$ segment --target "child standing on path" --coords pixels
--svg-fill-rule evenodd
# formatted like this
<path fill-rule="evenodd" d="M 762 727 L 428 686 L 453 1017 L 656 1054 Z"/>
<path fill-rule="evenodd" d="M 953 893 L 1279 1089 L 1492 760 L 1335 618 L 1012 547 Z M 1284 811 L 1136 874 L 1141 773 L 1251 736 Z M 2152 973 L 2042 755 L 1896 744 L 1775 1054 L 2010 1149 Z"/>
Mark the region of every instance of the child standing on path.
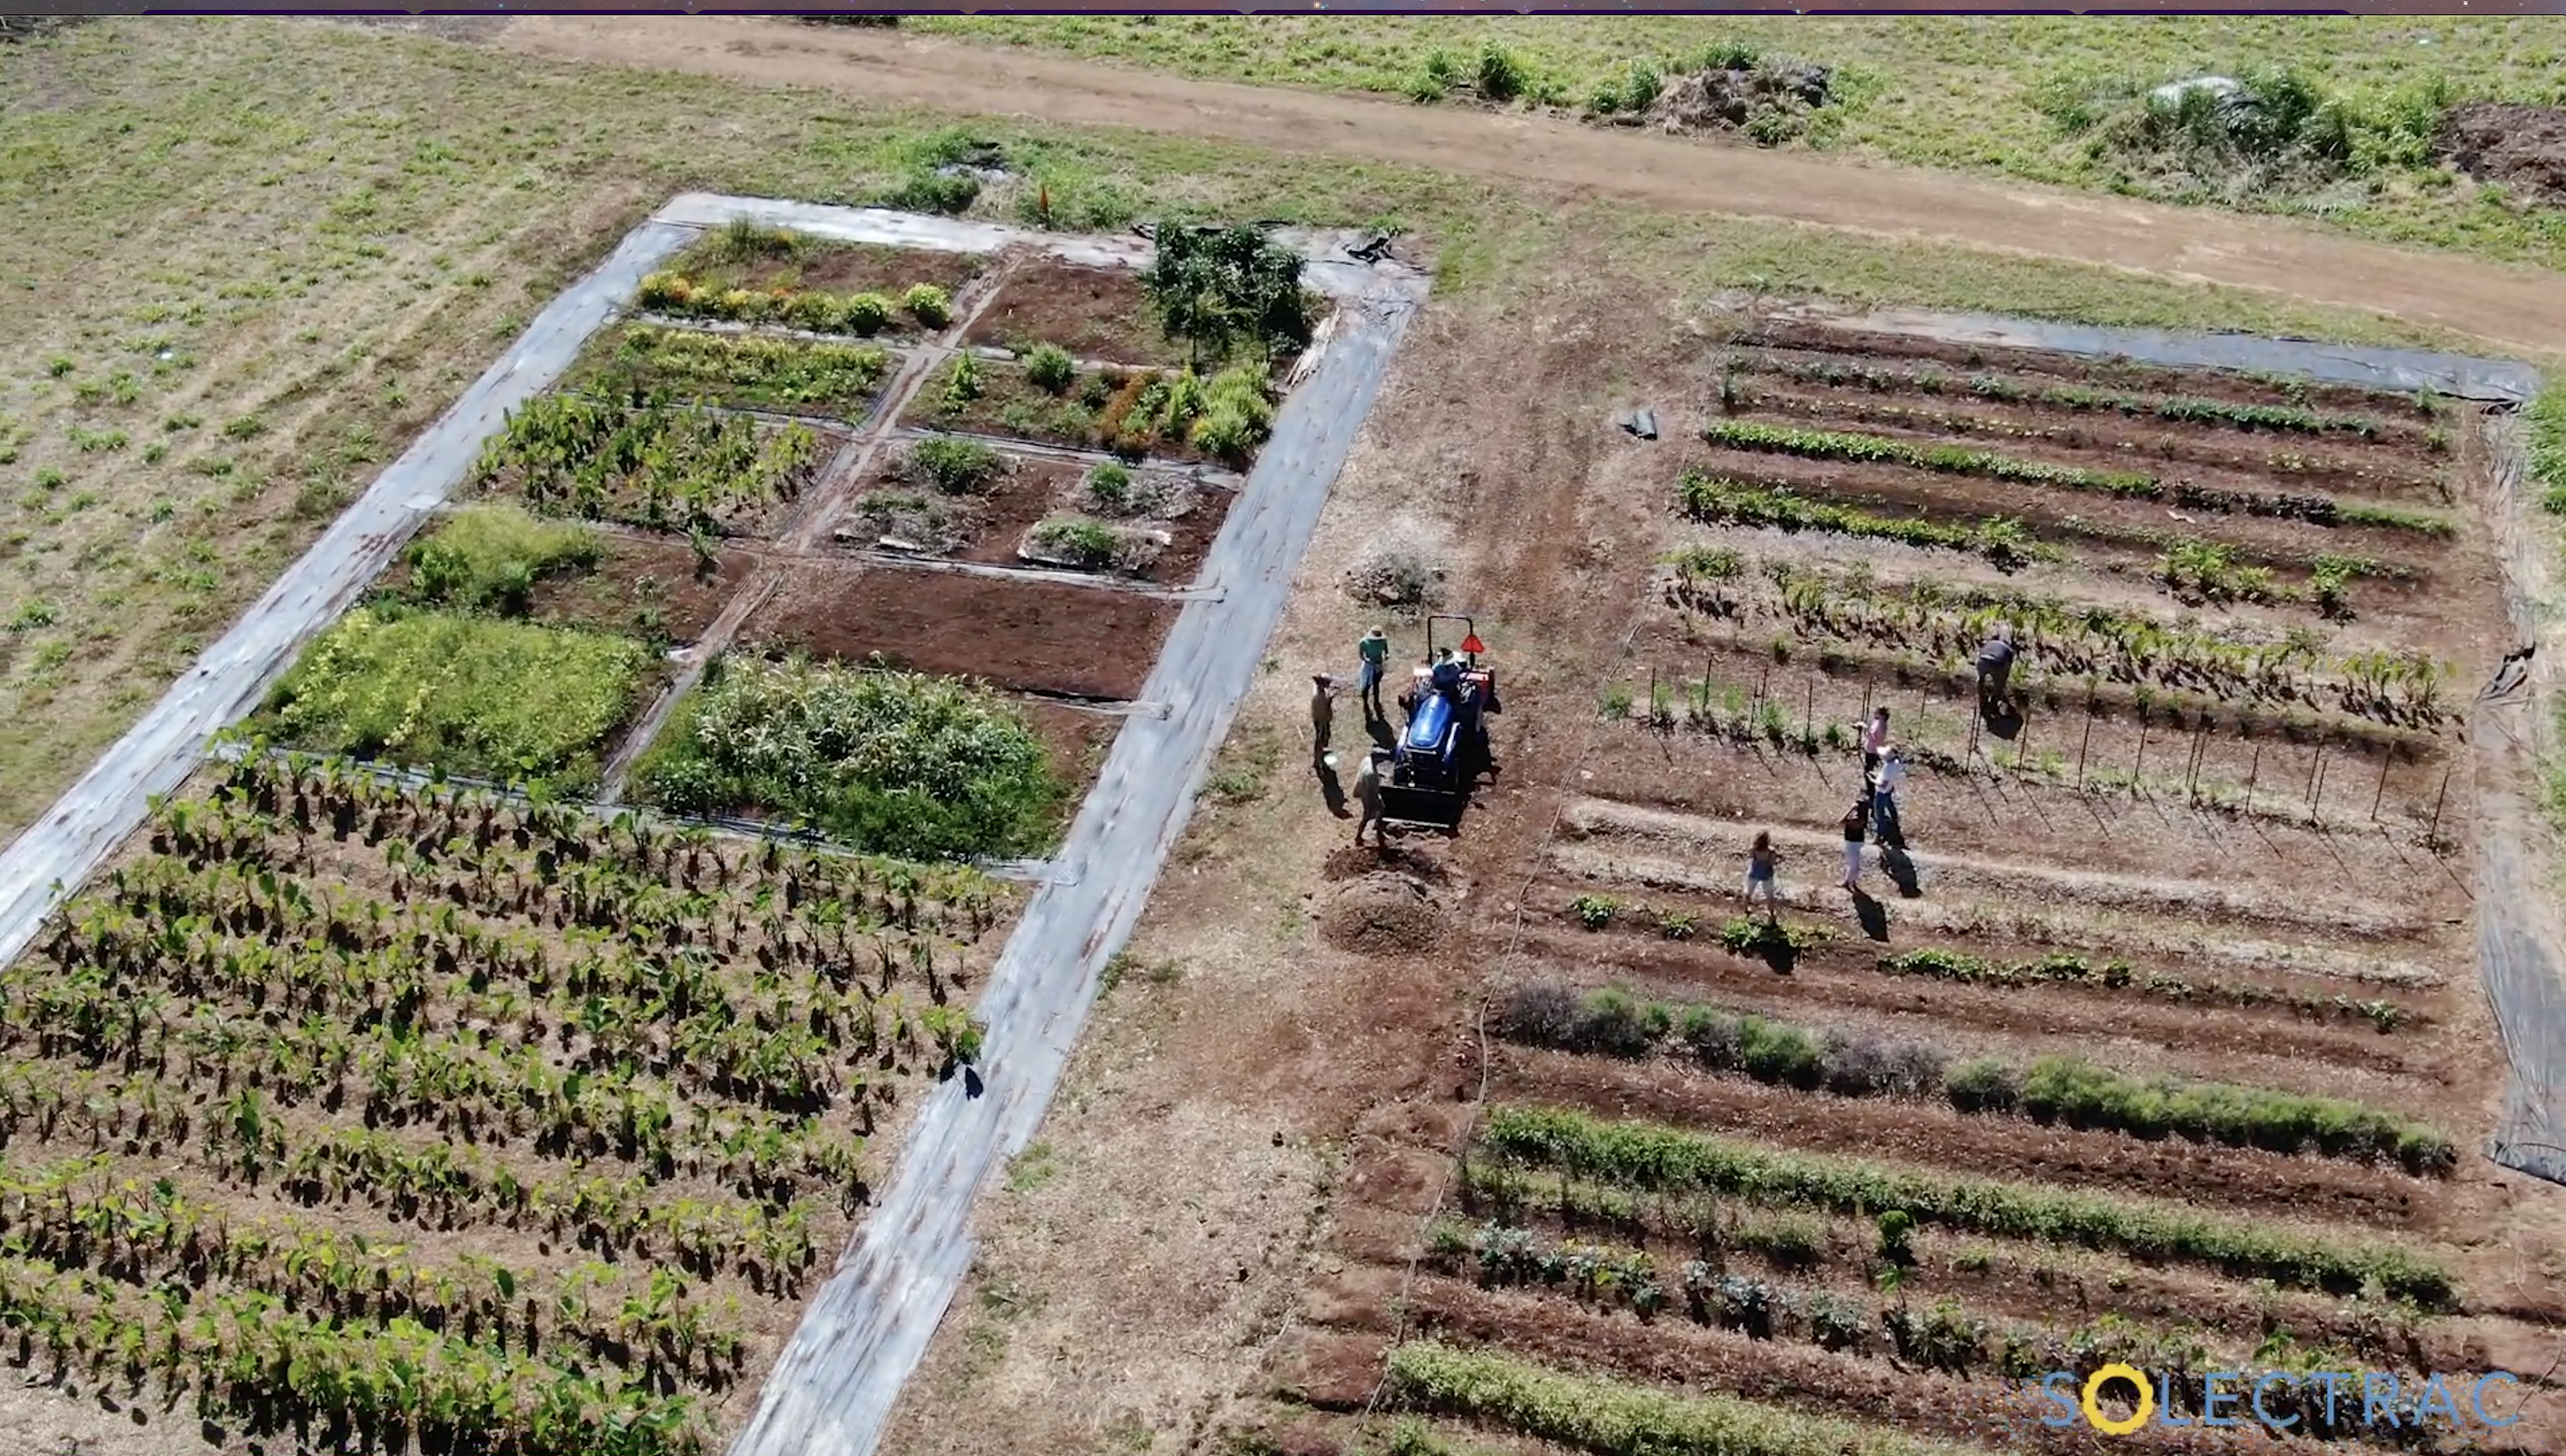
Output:
<path fill-rule="evenodd" d="M 1776 874 L 1778 856 L 1769 832 L 1759 832 L 1754 839 L 1750 851 L 1745 890 L 1747 906 L 1751 912 L 1760 895 L 1769 918 L 1778 918 L 1778 896 Z"/>
<path fill-rule="evenodd" d="M 1359 691 L 1369 720 L 1378 721 L 1386 718 L 1381 699 L 1381 685 L 1385 676 L 1390 643 L 1386 628 L 1377 624 L 1359 640 Z"/>
<path fill-rule="evenodd" d="M 1856 799 L 1842 820 L 1845 866 L 1844 889 L 1859 894 L 1858 882 L 1862 866 L 1862 854 L 1870 814 L 1867 799 Z"/>
<path fill-rule="evenodd" d="M 1860 741 L 1864 772 L 1868 775 L 1877 769 L 1890 744 L 1890 713 L 1886 706 L 1876 708 L 1870 721 L 1863 728 Z"/>

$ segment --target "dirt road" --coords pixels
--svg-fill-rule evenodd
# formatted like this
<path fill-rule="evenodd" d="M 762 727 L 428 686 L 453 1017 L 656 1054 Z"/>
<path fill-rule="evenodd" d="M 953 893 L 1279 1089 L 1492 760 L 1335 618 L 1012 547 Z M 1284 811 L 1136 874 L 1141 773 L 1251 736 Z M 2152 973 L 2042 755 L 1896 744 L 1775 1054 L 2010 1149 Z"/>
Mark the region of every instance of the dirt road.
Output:
<path fill-rule="evenodd" d="M 1742 214 L 2089 262 L 2183 279 L 2253 288 L 2447 328 L 2518 351 L 2566 352 L 2566 290 L 2553 275 L 2452 256 L 2406 252 L 2293 223 L 1630 131 L 1593 129 L 1571 122 L 1316 93 L 1221 84 L 886 32 L 815 29 L 786 22 L 722 17 L 559 16 L 518 19 L 496 41 L 528 55 L 712 74 L 750 82 L 840 90 L 866 101 L 1054 122 L 1201 135 L 1283 151 L 1342 155 L 1636 199 L 1665 209 Z"/>

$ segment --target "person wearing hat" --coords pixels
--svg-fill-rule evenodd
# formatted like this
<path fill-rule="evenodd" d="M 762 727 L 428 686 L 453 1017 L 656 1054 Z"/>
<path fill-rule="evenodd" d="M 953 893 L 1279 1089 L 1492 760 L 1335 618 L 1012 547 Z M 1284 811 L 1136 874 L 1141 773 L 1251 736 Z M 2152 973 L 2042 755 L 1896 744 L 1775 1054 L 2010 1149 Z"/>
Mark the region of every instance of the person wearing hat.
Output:
<path fill-rule="evenodd" d="M 1313 674 L 1314 692 L 1311 704 L 1313 735 L 1312 761 L 1314 766 L 1323 765 L 1330 745 L 1333 717 L 1334 678 L 1327 674 Z"/>
<path fill-rule="evenodd" d="M 1386 717 L 1382 704 L 1381 689 L 1390 649 L 1390 640 L 1385 626 L 1375 625 L 1358 642 L 1359 664 L 1359 691 L 1369 719 L 1380 720 Z"/>

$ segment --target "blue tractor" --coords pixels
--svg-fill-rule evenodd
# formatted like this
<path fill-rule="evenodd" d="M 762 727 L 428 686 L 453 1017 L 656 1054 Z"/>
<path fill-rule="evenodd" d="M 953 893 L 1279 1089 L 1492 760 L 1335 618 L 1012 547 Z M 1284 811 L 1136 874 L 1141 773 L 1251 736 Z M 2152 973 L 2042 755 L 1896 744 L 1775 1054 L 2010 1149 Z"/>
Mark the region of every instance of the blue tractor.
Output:
<path fill-rule="evenodd" d="M 1427 617 L 1425 658 L 1399 699 L 1408 719 L 1391 753 L 1382 788 L 1385 817 L 1392 822 L 1454 830 L 1481 774 L 1495 774 L 1486 719 L 1501 711 L 1496 674 L 1479 660 L 1485 650 L 1468 616 L 1439 614 Z M 1457 642 L 1449 629 L 1458 626 Z M 1438 624 L 1445 628 L 1438 643 Z"/>

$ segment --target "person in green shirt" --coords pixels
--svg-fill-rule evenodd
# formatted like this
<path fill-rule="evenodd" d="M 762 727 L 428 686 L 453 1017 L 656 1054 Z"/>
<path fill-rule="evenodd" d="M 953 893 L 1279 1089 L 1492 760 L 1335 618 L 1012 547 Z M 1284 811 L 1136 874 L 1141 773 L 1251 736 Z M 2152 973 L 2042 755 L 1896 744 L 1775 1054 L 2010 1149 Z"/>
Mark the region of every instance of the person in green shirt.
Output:
<path fill-rule="evenodd" d="M 1390 648 L 1390 640 L 1385 627 L 1376 625 L 1359 640 L 1359 687 L 1367 714 L 1373 721 L 1387 717 L 1382 705 L 1381 690 Z"/>

